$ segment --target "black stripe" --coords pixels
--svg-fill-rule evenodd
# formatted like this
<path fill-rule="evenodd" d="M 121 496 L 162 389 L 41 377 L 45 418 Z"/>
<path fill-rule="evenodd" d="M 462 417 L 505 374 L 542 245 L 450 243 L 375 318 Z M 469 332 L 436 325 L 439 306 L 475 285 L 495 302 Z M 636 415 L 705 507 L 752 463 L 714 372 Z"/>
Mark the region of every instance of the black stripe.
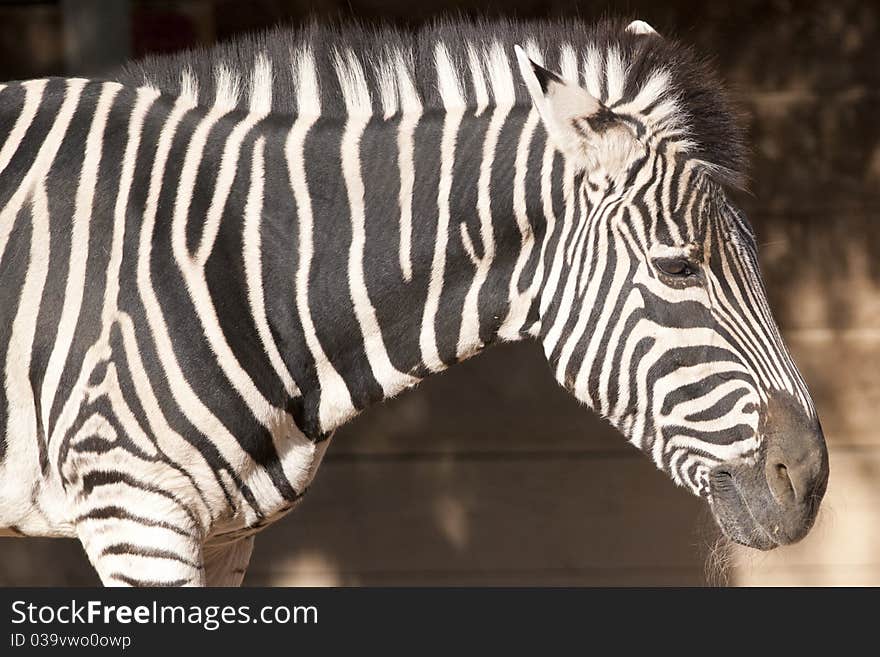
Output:
<path fill-rule="evenodd" d="M 82 476 L 81 494 L 85 497 L 90 496 L 94 489 L 103 486 L 123 484 L 131 488 L 142 490 L 168 499 L 175 503 L 189 518 L 194 528 L 202 528 L 199 520 L 186 504 L 175 495 L 170 492 L 139 480 L 125 473 L 101 470 L 93 470 Z"/>
<path fill-rule="evenodd" d="M 494 262 L 481 289 L 478 302 L 480 325 L 479 337 L 483 344 L 490 344 L 508 313 L 510 281 L 521 247 L 521 237 L 513 211 L 515 166 L 520 139 L 528 112 L 513 110 L 507 117 L 499 133 L 490 179 L 490 192 L 492 227 L 496 253 Z"/>
<path fill-rule="evenodd" d="M 33 236 L 30 205 L 26 204 L 13 219 L 14 224 L 11 230 L 6 247 L 0 258 L 0 307 L 3 311 L 0 315 L 0 353 L 8 355 L 12 331 L 13 323 L 19 311 L 22 289 L 29 269 L 31 244 Z M 11 431 L 8 425 L 8 399 L 5 385 L 0 385 L 0 460 L 5 456 Z M 37 436 L 18 436 L 14 439 L 38 440 Z M 20 466 L 25 464 L 14 464 Z"/>
<path fill-rule="evenodd" d="M 148 527 L 165 529 L 186 537 L 194 538 L 191 532 L 170 523 L 145 517 L 131 513 L 126 509 L 122 507 L 113 505 L 109 505 L 95 508 L 78 516 L 74 521 L 76 525 L 88 520 L 124 520 L 140 524 Z"/>
<path fill-rule="evenodd" d="M 162 580 L 147 580 L 138 578 L 134 578 L 121 573 L 114 573 L 109 575 L 109 579 L 114 579 L 133 587 L 179 587 L 189 583 L 190 579 Z"/>
<path fill-rule="evenodd" d="M 351 299 L 347 265 L 352 236 L 350 212 L 342 169 L 340 147 L 343 130 L 337 121 L 319 119 L 305 140 L 304 151 L 308 188 L 311 197 L 314 223 L 313 228 L 313 256 L 309 277 L 309 307 L 317 336 L 326 355 L 345 382 L 355 407 L 360 410 L 383 398 L 383 391 L 369 367 L 360 326 L 355 315 Z"/>
<path fill-rule="evenodd" d="M 125 105 L 131 107 L 128 102 L 120 103 L 118 98 L 114 100 L 102 140 L 102 149 L 98 164 L 92 211 L 88 216 L 89 230 L 86 254 L 71 254 L 71 257 L 86 257 L 84 288 L 79 313 L 76 317 L 73 339 L 65 356 L 64 366 L 49 417 L 49 432 L 53 431 L 59 415 L 79 375 L 86 353 L 98 339 L 101 330 L 100 321 L 103 306 L 107 267 L 112 247 L 114 212 L 117 184 L 121 174 L 120 152 L 124 152 L 125 134 L 124 128 L 128 119 Z M 68 176 L 70 171 L 80 169 L 82 177 L 89 174 L 82 169 L 85 158 L 85 140 L 91 129 L 102 87 L 101 83 L 89 83 L 83 92 L 79 106 L 52 169 L 60 176 Z M 49 195 L 55 196 L 59 189 L 53 186 Z M 112 112 L 112 108 L 120 108 L 118 112 Z"/>
<path fill-rule="evenodd" d="M 444 278 L 435 323 L 436 341 L 440 358 L 447 366 L 458 362 L 457 351 L 465 298 L 473 281 L 476 270 L 465 249 L 462 234 L 462 227 L 467 231 L 478 259 L 483 256 L 485 249 L 480 237 L 480 220 L 477 207 L 482 151 L 488 124 L 486 116 L 475 118 L 469 115 L 463 118 L 457 133 L 449 201 L 450 212 Z M 437 154 L 420 151 L 419 157 L 437 158 Z"/>
<path fill-rule="evenodd" d="M 124 556 L 128 555 L 149 558 L 175 561 L 191 567 L 197 569 L 201 567 L 183 556 L 171 551 L 151 547 L 141 546 L 125 542 L 110 544 L 103 549 L 99 556 L 113 556 L 117 555 Z"/>

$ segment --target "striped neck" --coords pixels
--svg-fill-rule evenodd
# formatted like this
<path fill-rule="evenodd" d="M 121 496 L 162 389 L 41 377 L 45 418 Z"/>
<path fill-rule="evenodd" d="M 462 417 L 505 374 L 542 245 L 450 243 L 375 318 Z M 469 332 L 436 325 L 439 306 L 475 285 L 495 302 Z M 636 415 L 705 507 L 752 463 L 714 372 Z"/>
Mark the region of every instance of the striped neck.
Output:
<path fill-rule="evenodd" d="M 498 339 L 513 340 L 527 336 L 537 290 L 531 281 L 538 267 L 546 212 L 560 202 L 559 191 L 542 193 L 561 165 L 531 109 L 521 107 L 487 108 L 480 111 L 402 113 L 390 118 L 353 116 L 343 123 L 335 119 L 301 116 L 289 131 L 284 147 L 287 189 L 265 193 L 264 233 L 287 238 L 264 243 L 262 257 L 267 283 L 266 297 L 286 300 L 266 308 L 290 371 L 302 373 L 297 382 L 301 395 L 292 402 L 294 417 L 305 433 L 315 436 L 331 431 L 371 404 L 393 396 L 427 376 L 475 354 Z M 295 253 L 295 294 L 272 288 L 278 272 L 290 271 L 290 253 Z M 267 168 L 267 180 L 283 179 Z M 296 218 L 291 231 L 291 206 Z"/>

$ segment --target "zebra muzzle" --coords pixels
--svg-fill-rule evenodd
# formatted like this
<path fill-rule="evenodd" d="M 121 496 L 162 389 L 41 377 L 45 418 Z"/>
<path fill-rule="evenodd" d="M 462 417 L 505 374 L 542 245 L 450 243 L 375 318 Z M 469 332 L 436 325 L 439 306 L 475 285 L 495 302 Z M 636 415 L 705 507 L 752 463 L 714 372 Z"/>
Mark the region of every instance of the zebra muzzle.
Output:
<path fill-rule="evenodd" d="M 809 416 L 787 393 L 773 393 L 763 410 L 761 423 L 762 447 L 757 458 L 721 464 L 710 471 L 710 505 L 717 521 L 725 535 L 736 542 L 754 548 L 765 550 L 800 541 L 812 528 L 822 499 L 826 491 L 829 471 L 828 456 L 823 433 L 817 418 Z"/>

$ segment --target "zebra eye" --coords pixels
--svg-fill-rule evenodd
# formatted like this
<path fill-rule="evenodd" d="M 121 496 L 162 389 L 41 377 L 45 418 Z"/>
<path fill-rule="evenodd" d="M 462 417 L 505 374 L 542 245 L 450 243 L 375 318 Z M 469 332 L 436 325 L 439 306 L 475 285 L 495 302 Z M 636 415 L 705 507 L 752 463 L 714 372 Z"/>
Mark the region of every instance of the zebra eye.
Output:
<path fill-rule="evenodd" d="M 653 261 L 655 266 L 663 273 L 671 277 L 680 278 L 686 278 L 696 274 L 696 267 L 687 260 L 683 258 L 678 258 L 672 257 L 670 258 L 657 258 Z"/>

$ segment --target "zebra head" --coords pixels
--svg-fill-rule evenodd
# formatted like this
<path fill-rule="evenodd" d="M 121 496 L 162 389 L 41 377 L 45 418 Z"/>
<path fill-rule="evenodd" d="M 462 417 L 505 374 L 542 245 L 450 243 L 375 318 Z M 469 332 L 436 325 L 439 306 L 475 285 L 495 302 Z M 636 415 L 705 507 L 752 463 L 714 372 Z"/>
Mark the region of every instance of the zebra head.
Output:
<path fill-rule="evenodd" d="M 810 530 L 827 485 L 828 461 L 823 434 L 813 403 L 771 316 L 759 270 L 755 237 L 747 221 L 725 196 L 723 168 L 709 160 L 690 137 L 686 111 L 662 67 L 637 88 L 618 78 L 639 63 L 605 59 L 602 84 L 573 82 L 536 64 L 522 49 L 516 49 L 520 68 L 549 139 L 564 158 L 564 218 L 547 235 L 546 273 L 541 284 L 539 336 L 558 381 L 584 403 L 605 416 L 677 483 L 706 498 L 718 523 L 727 537 L 754 548 L 767 549 L 799 540 Z"/>

